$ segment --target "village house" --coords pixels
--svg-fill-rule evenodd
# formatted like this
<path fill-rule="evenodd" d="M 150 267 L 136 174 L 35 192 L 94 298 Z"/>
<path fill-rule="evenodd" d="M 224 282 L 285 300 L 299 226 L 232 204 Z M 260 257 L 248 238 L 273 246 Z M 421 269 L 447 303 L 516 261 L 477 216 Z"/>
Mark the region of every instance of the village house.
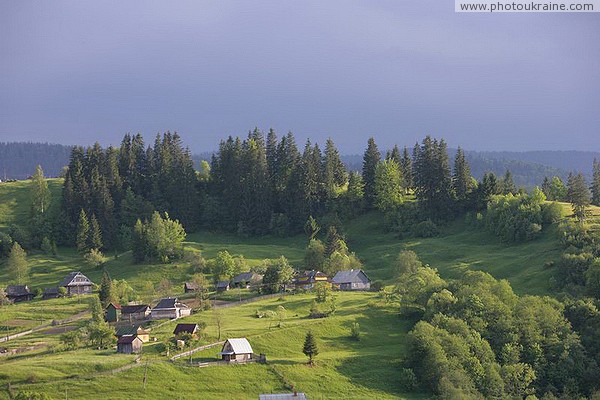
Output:
<path fill-rule="evenodd" d="M 5 290 L 6 296 L 10 301 L 15 302 L 29 301 L 34 298 L 34 294 L 32 293 L 27 285 L 9 285 Z"/>
<path fill-rule="evenodd" d="M 161 319 L 174 319 L 191 315 L 191 309 L 186 305 L 182 303 L 178 302 L 178 298 L 162 298 L 159 302 L 150 312 L 150 318 L 154 320 Z"/>
<path fill-rule="evenodd" d="M 147 318 L 150 314 L 151 310 L 149 306 L 145 304 L 140 305 L 121 305 L 121 320 L 124 321 L 143 320 Z"/>
<path fill-rule="evenodd" d="M 185 282 L 184 285 L 184 292 L 186 293 L 195 292 L 199 290 L 199 285 L 193 282 Z"/>
<path fill-rule="evenodd" d="M 116 322 L 120 320 L 121 314 L 121 306 L 117 304 L 113 303 L 111 303 L 106 307 L 105 312 L 105 321 L 108 322 Z"/>
<path fill-rule="evenodd" d="M 230 282 L 228 281 L 219 281 L 216 286 L 216 291 L 219 292 L 228 291 L 230 288 Z"/>
<path fill-rule="evenodd" d="M 237 288 L 249 288 L 253 285 L 259 285 L 262 280 L 262 275 L 252 272 L 245 272 L 247 273 L 242 273 L 235 276 L 232 280 L 232 285 Z"/>
<path fill-rule="evenodd" d="M 137 353 L 141 352 L 143 347 L 143 343 L 141 339 L 136 335 L 127 335 L 119 338 L 117 342 L 117 353 L 130 354 Z"/>
<path fill-rule="evenodd" d="M 332 281 L 333 287 L 338 289 L 347 291 L 356 290 L 370 290 L 370 280 L 363 270 L 359 269 L 352 269 L 350 270 L 345 270 L 337 272 Z"/>
<path fill-rule="evenodd" d="M 192 323 L 191 324 L 179 323 L 175 328 L 173 332 L 173 336 L 177 336 L 182 333 L 187 333 L 191 335 L 192 337 L 196 338 L 199 330 L 199 328 L 198 324 Z"/>
<path fill-rule="evenodd" d="M 222 360 L 229 362 L 244 362 L 252 360 L 254 356 L 252 348 L 250 344 L 246 338 L 233 338 L 227 340 L 224 344 L 220 353 L 217 353 L 222 356 Z"/>
<path fill-rule="evenodd" d="M 59 291 L 58 287 L 51 287 L 49 288 L 45 288 L 42 295 L 42 299 L 46 300 L 47 299 L 53 299 L 61 297 Z"/>
<path fill-rule="evenodd" d="M 84 275 L 80 272 L 72 272 L 67 275 L 59 285 L 59 287 L 65 287 L 67 291 L 67 295 L 72 295 L 87 294 L 92 293 L 93 288 L 94 284 Z"/>
<path fill-rule="evenodd" d="M 126 336 L 136 336 L 143 342 L 149 342 L 150 338 L 150 329 L 145 329 L 138 325 L 133 325 L 129 326 L 122 326 L 117 328 L 115 334 L 116 337 L 119 338 Z"/>
<path fill-rule="evenodd" d="M 320 271 L 313 270 L 309 271 L 306 271 L 300 275 L 296 277 L 295 282 L 296 286 L 308 290 L 313 289 L 315 284 L 319 282 L 328 282 L 329 280 L 328 276 Z"/>

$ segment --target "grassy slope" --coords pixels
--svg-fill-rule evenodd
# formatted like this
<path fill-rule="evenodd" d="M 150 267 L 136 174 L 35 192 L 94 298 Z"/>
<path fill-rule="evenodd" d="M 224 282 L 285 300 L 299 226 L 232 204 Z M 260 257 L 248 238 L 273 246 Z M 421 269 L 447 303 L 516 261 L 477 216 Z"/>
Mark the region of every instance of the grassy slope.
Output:
<path fill-rule="evenodd" d="M 20 181 L 8 183 L 0 183 L 0 230 L 3 230 L 12 224 L 24 224 L 29 215 L 31 201 L 30 198 L 30 189 L 31 183 L 28 179 L 24 181 Z M 52 199 L 59 199 L 61 195 L 62 185 L 63 179 L 48 179 L 48 185 L 51 192 Z M 51 206 L 51 212 L 55 213 L 58 210 L 60 202 L 54 201 Z"/>
<path fill-rule="evenodd" d="M 257 394 L 289 390 L 286 385 L 293 384 L 298 390 L 306 392 L 310 398 L 405 398 L 396 380 L 398 366 L 405 351 L 406 332 L 410 329 L 410 323 L 398 320 L 395 310 L 374 304 L 376 293 L 340 293 L 338 297 L 336 314 L 328 319 L 314 320 L 306 318 L 313 296 L 309 295 L 287 296 L 283 302 L 273 299 L 222 310 L 224 318 L 223 337 L 248 337 L 256 353 L 265 352 L 269 361 L 269 365 L 197 368 L 185 366 L 185 361 L 174 363 L 165 362 L 150 346 L 146 348 L 146 357 L 149 361 L 147 386 L 144 398 L 221 398 L 225 392 L 231 398 L 257 398 Z M 139 395 L 142 386 L 144 366 L 115 375 L 82 378 L 95 370 L 102 371 L 106 366 L 129 362 L 130 358 L 104 352 L 87 350 L 47 356 L 43 363 L 27 358 L 11 360 L 0 365 L 0 383 L 5 384 L 10 377 L 13 383 L 26 384 L 20 388 L 42 390 L 55 398 L 62 396 L 67 385 L 71 398 L 83 398 L 91 392 L 95 398 L 106 397 L 124 399 Z M 306 366 L 306 358 L 301 352 L 304 335 L 309 328 L 317 337 L 320 352 L 316 368 Z M 254 318 L 255 309 L 275 309 L 283 304 L 288 314 L 283 327 L 269 329 L 270 320 Z M 210 311 L 186 318 L 180 322 L 207 321 L 207 342 L 216 341 L 216 330 L 213 320 L 213 315 Z M 363 335 L 360 343 L 348 339 L 350 323 L 359 321 Z M 151 332 L 161 340 L 170 336 L 176 322 L 170 322 Z M 197 355 L 202 358 L 214 358 L 218 348 L 214 348 Z M 59 371 L 51 371 L 46 367 L 54 362 L 62 364 Z M 66 381 L 59 378 L 80 373 L 84 376 Z M 90 364 L 81 370 L 80 362 Z M 415 393 L 408 398 L 420 398 Z M 28 381 L 41 383 L 28 385 Z"/>

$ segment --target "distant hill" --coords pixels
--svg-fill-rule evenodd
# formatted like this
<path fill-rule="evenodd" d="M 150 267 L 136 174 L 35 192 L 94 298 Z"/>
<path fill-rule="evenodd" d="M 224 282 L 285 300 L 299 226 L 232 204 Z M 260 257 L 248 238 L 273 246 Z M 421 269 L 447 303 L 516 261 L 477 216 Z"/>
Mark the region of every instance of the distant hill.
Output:
<path fill-rule="evenodd" d="M 46 177 L 57 177 L 60 175 L 62 168 L 68 164 L 72 146 L 44 143 L 22 142 L 16 142 L 10 143 L 0 142 L 0 180 L 13 179 L 25 179 L 33 174 L 37 165 L 41 165 Z"/>
<path fill-rule="evenodd" d="M 506 160 L 516 160 L 531 163 L 535 163 L 544 165 L 566 171 L 575 171 L 584 173 L 586 175 L 591 176 L 592 172 L 592 167 L 594 158 L 600 160 L 600 152 L 563 150 L 565 151 L 530 151 L 518 152 L 502 151 L 478 152 L 478 154 L 489 159 Z"/>

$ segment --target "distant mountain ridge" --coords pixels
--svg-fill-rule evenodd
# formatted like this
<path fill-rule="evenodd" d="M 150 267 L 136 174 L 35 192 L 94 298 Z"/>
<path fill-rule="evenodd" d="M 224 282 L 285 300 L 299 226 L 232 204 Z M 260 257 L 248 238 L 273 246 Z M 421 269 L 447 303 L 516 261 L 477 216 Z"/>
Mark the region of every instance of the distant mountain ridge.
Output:
<path fill-rule="evenodd" d="M 467 159 L 470 164 L 472 175 L 479 180 L 487 172 L 492 172 L 501 177 L 507 169 L 511 171 L 516 185 L 528 188 L 541 184 L 545 176 L 559 176 L 565 180 L 571 170 L 582 172 L 590 179 L 594 157 L 600 161 L 600 152 L 564 150 L 566 151 L 465 151 Z M 41 165 L 47 177 L 57 177 L 68 163 L 73 146 L 47 143 L 19 142 L 0 142 L 0 180 L 9 179 L 25 179 L 32 175 L 37 165 Z M 342 155 L 342 160 L 350 170 L 358 171 L 362 169 L 362 155 Z M 213 152 L 200 152 L 192 156 L 198 168 L 201 160 L 210 160 Z M 449 155 L 451 163 L 456 153 L 456 149 L 449 149 Z"/>

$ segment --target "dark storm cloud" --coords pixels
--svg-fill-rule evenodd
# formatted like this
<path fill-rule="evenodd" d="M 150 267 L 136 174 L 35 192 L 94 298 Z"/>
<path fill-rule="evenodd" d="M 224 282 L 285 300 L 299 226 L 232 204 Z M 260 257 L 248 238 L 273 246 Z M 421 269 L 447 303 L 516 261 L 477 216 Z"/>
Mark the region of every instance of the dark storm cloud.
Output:
<path fill-rule="evenodd" d="M 344 153 L 361 151 L 368 136 L 374 135 L 382 148 L 395 143 L 411 145 L 425 134 L 446 137 L 450 144 L 472 149 L 579 149 L 600 150 L 596 137 L 600 134 L 600 14 L 456 14 L 450 1 L 336 1 L 318 2 L 296 1 L 85 2 L 75 1 L 31 2 L 3 2 L 0 6 L 0 140 L 38 140 L 67 143 L 117 143 L 124 132 L 141 132 L 148 136 L 167 130 L 178 130 L 195 152 L 214 148 L 223 135 L 242 134 L 255 126 L 265 129 L 272 127 L 282 134 L 292 129 L 301 141 L 308 137 L 320 139 L 331 135 Z"/>

